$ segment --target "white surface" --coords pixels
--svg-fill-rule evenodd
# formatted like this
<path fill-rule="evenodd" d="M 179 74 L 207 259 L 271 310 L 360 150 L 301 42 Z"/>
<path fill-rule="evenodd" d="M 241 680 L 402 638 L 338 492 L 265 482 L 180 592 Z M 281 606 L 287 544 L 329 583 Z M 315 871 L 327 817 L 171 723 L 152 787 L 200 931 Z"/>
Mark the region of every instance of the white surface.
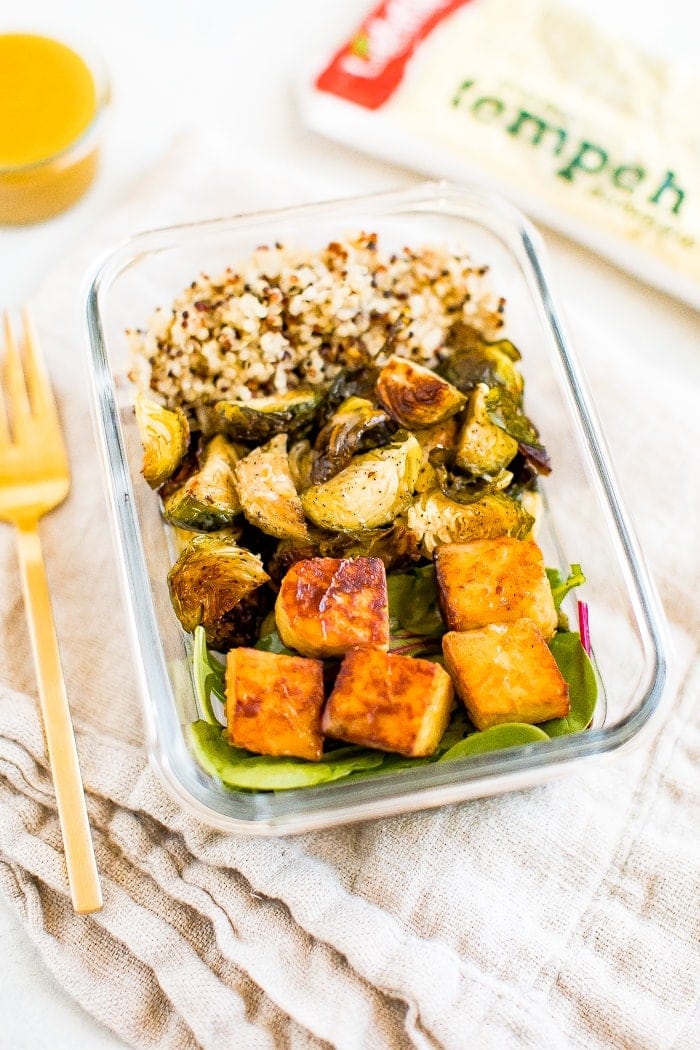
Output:
<path fill-rule="evenodd" d="M 300 126 L 289 83 L 309 62 L 331 50 L 355 25 L 372 0 L 306 0 L 302 5 L 285 0 L 211 0 L 205 5 L 173 0 L 71 0 L 70 4 L 56 4 L 54 0 L 25 0 L 10 19 L 6 10 L 0 19 L 0 28 L 27 28 L 90 41 L 102 52 L 110 71 L 114 97 L 102 174 L 90 196 L 68 214 L 41 226 L 17 230 L 0 229 L 0 307 L 24 301 L 70 246 L 80 240 L 97 218 L 111 208 L 165 148 L 174 135 L 205 123 L 240 141 L 242 165 L 248 151 L 263 152 L 283 163 L 299 163 L 337 180 L 340 193 L 393 186 L 406 180 L 403 173 L 327 142 Z M 658 358 L 660 351 L 669 367 L 700 383 L 700 352 L 697 313 L 642 285 L 563 239 L 547 235 L 562 310 L 588 312 L 637 348 L 641 357 Z M 0 956 L 4 961 L 0 992 L 0 1048 L 113 1048 L 124 1044 L 92 1021 L 48 975 L 6 901 L 0 899 Z M 697 67 L 700 63 L 700 13 L 688 0 L 666 0 L 662 7 L 632 0 L 570 0 L 586 12 L 664 56 L 677 55 Z"/>

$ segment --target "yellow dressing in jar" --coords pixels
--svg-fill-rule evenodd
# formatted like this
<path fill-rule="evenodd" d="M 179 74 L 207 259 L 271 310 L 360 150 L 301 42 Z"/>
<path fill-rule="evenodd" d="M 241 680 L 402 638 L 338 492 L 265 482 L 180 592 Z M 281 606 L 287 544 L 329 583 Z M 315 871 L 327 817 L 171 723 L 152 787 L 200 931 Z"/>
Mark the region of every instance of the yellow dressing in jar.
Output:
<path fill-rule="evenodd" d="M 72 204 L 87 190 L 96 173 L 98 153 L 97 130 L 98 118 L 106 100 L 91 68 L 82 57 L 65 44 L 42 36 L 25 33 L 0 34 L 0 223 L 21 224 L 48 218 Z"/>

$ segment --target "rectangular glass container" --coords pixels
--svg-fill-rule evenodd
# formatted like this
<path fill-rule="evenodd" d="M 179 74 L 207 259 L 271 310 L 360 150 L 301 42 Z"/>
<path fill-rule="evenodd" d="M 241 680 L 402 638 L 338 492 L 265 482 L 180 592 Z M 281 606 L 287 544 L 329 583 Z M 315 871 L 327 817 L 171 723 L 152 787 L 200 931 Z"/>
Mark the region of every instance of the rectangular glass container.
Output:
<path fill-rule="evenodd" d="M 610 754 L 639 741 L 660 719 L 661 702 L 668 675 L 668 644 L 660 606 L 616 485 L 589 395 L 552 300 L 541 239 L 520 213 L 503 199 L 466 187 L 432 183 L 407 190 L 145 232 L 116 248 L 101 263 L 89 287 L 85 306 L 94 413 L 126 597 L 135 663 L 142 694 L 149 756 L 171 793 L 192 814 L 218 830 L 254 835 L 281 835 L 449 804 L 536 784 L 571 771 L 581 759 Z M 201 272 L 214 274 L 247 258 L 258 245 L 276 243 L 313 249 L 358 231 L 377 233 L 383 249 L 432 245 L 467 249 L 475 265 L 488 265 L 490 288 L 507 299 L 505 334 L 521 349 L 527 412 L 539 428 L 553 463 L 553 473 L 541 482 L 547 511 L 539 539 L 548 565 L 567 571 L 570 562 L 581 562 L 588 581 L 581 596 L 590 608 L 591 641 L 602 686 L 594 725 L 583 733 L 414 769 L 284 792 L 232 791 L 205 774 L 190 751 L 184 729 L 198 714 L 190 666 L 191 639 L 183 632 L 171 608 L 166 580 L 172 557 L 157 498 L 141 477 L 142 451 L 134 418 L 126 329 L 145 325 L 156 306 L 166 306 Z M 574 598 L 568 612 L 576 618 Z"/>

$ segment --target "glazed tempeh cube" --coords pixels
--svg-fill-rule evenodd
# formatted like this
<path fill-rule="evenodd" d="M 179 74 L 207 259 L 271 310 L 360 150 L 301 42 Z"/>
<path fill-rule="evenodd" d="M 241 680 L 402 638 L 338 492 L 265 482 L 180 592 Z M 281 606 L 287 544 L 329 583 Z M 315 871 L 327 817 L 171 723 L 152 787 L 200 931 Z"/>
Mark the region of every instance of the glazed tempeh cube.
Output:
<path fill-rule="evenodd" d="M 317 660 L 278 654 L 241 647 L 228 652 L 226 671 L 226 709 L 228 738 L 231 744 L 265 755 L 291 756 L 318 761 L 322 753 L 321 715 L 324 699 L 322 663 Z"/>
<path fill-rule="evenodd" d="M 521 540 L 503 536 L 495 539 L 482 539 L 463 544 L 446 544 L 437 548 L 435 554 L 436 577 L 440 602 L 447 625 L 452 631 L 467 631 L 493 623 L 510 623 L 524 616 L 533 620 L 547 640 L 555 633 L 558 619 L 540 548 L 531 540 Z"/>
<path fill-rule="evenodd" d="M 434 752 L 448 724 L 454 700 L 452 682 L 441 666 L 426 660 L 395 655 L 375 649 L 354 649 L 345 657 L 323 715 L 323 732 L 339 740 L 413 757 L 428 756 Z"/>
<path fill-rule="evenodd" d="M 531 619 L 523 618 L 511 624 L 492 624 L 473 631 L 447 633 L 443 639 L 443 651 L 447 669 L 475 727 L 481 730 L 506 722 L 536 723 L 568 715 L 570 706 L 568 687 L 538 627 Z"/>
<path fill-rule="evenodd" d="M 307 656 L 326 658 L 342 656 L 353 646 L 374 646 L 387 649 L 389 641 L 388 599 L 385 567 L 380 559 L 361 557 L 353 559 L 316 558 L 296 562 L 284 577 L 276 602 L 275 615 L 278 631 L 285 645 Z"/>

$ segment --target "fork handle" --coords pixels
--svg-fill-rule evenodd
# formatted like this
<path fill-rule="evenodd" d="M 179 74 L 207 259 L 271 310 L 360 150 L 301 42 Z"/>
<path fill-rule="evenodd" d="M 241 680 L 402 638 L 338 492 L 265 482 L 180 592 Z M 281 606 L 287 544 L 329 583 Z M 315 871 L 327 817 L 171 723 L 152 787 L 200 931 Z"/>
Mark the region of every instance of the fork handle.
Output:
<path fill-rule="evenodd" d="M 58 813 L 64 844 L 69 885 L 74 909 L 80 914 L 101 910 L 102 897 L 87 812 L 85 797 L 61 664 L 37 522 L 17 526 L 18 548 L 23 593 L 36 672 L 48 754 L 55 788 Z"/>

